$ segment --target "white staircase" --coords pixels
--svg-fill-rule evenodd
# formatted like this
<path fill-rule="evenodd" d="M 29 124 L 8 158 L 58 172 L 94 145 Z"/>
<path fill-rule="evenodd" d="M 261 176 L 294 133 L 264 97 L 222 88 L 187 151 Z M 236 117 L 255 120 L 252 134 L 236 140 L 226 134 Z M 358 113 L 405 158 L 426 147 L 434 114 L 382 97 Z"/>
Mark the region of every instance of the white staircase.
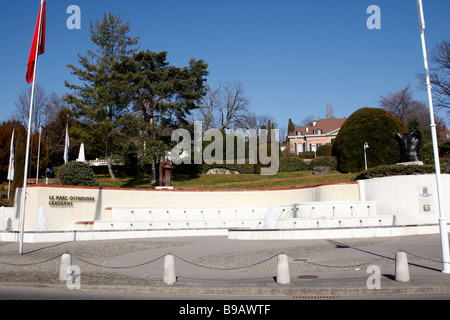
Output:
<path fill-rule="evenodd" d="M 262 230 L 271 228 L 267 221 L 268 212 L 272 210 L 276 215 L 276 229 L 302 229 L 325 228 L 366 227 L 392 226 L 394 218 L 392 215 L 378 215 L 376 209 L 376 203 L 371 201 L 362 202 L 315 202 L 273 207 L 243 207 L 209 208 L 149 208 L 115 207 L 106 209 L 103 220 L 95 221 L 93 225 L 93 230 L 159 230 L 182 229 L 245 229 Z"/>

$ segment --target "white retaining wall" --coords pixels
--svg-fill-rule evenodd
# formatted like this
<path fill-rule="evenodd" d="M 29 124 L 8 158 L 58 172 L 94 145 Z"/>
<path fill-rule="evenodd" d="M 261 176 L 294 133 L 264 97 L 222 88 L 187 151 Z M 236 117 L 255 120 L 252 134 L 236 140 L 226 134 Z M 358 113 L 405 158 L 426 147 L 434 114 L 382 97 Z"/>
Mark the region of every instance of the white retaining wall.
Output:
<path fill-rule="evenodd" d="M 63 241 L 165 236 L 227 235 L 231 238 L 241 237 L 255 239 L 262 237 L 277 239 L 350 237 L 359 236 L 372 236 L 419 233 L 434 233 L 439 219 L 435 175 L 419 175 L 378 178 L 350 183 L 327 184 L 307 187 L 265 190 L 228 190 L 220 191 L 156 190 L 47 186 L 31 186 L 27 188 L 27 197 L 25 221 L 25 241 Z M 0 241 L 16 241 L 19 228 L 19 205 L 16 200 L 16 208 L 0 208 Z M 443 199 L 446 217 L 450 219 L 450 175 L 443 175 Z M 21 189 L 17 189 L 16 199 L 20 199 Z M 269 210 L 273 216 L 268 223 Z M 243 229 L 253 230 L 246 234 Z"/>
<path fill-rule="evenodd" d="M 165 215 L 164 210 L 170 210 L 174 213 L 189 210 L 189 214 L 198 215 L 197 220 L 207 218 L 198 211 L 205 210 L 212 216 L 215 210 L 222 208 L 222 214 L 221 219 L 231 220 L 235 210 L 242 208 L 254 209 L 259 208 L 266 210 L 270 207 L 288 206 L 308 202 L 337 202 L 342 201 L 359 202 L 360 197 L 358 183 L 341 183 L 337 184 L 324 184 L 318 186 L 268 190 L 235 190 L 213 191 L 167 190 L 149 190 L 106 188 L 50 186 L 27 186 L 27 193 L 25 227 L 25 231 L 36 231 L 41 219 L 46 221 L 46 231 L 60 231 L 92 229 L 92 223 L 99 221 L 132 221 L 137 219 L 129 212 L 134 209 L 146 212 L 144 216 L 136 220 L 148 221 L 155 220 L 157 214 L 161 215 L 158 219 L 170 219 L 169 215 Z M 16 191 L 16 206 L 17 210 L 13 224 L 18 226 L 20 203 L 21 187 Z M 124 217 L 117 216 L 119 208 L 125 208 Z M 148 210 L 154 210 L 154 216 L 148 214 Z M 126 208 L 132 208 L 127 213 Z"/>
<path fill-rule="evenodd" d="M 358 181 L 360 188 L 361 201 L 375 201 L 377 205 L 377 210 L 378 214 L 389 215 L 395 215 L 395 225 L 412 225 L 437 224 L 439 217 L 437 189 L 435 175 L 410 175 L 406 176 L 396 176 L 370 179 Z M 444 216 L 450 221 L 450 175 L 442 174 L 442 201 L 445 209 Z"/>

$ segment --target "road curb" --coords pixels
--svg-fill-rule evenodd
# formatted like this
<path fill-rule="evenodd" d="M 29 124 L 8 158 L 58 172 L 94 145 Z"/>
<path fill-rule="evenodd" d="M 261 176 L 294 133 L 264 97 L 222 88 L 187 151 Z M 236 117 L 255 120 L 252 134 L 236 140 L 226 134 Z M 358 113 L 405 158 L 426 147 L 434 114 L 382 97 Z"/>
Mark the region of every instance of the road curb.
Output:
<path fill-rule="evenodd" d="M 120 292 L 157 294 L 180 295 L 206 295 L 267 296 L 286 296 L 296 298 L 332 298 L 340 296 L 379 295 L 406 294 L 423 294 L 450 293 L 450 286 L 422 286 L 400 287 L 393 287 L 377 289 L 371 289 L 354 287 L 342 288 L 282 288 L 264 288 L 260 287 L 252 288 L 247 288 L 219 287 L 215 288 L 178 286 L 132 286 L 110 285 L 81 285 L 80 291 L 97 291 Z M 65 284 L 17 283 L 0 283 L 0 287 L 8 288 L 49 289 L 68 289 Z"/>

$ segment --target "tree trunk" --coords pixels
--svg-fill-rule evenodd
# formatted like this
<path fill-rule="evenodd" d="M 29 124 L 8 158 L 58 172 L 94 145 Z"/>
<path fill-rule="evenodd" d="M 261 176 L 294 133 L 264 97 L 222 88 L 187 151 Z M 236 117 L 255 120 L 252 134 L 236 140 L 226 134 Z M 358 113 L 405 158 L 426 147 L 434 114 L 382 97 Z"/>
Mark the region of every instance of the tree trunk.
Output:
<path fill-rule="evenodd" d="M 112 164 L 111 147 L 111 142 L 109 136 L 107 139 L 107 165 L 109 174 L 112 180 L 115 180 L 116 178 L 113 171 Z"/>
<path fill-rule="evenodd" d="M 150 125 L 148 129 L 147 134 L 151 137 L 155 135 L 153 129 L 153 123 L 154 119 L 153 110 L 155 109 L 150 109 L 149 116 L 149 121 Z M 151 183 L 156 183 L 156 177 L 157 173 L 156 172 L 156 168 L 155 159 L 152 160 L 151 169 Z"/>
<path fill-rule="evenodd" d="M 151 171 L 151 183 L 155 183 L 157 182 L 156 177 L 156 167 L 155 160 L 152 160 Z"/>
<path fill-rule="evenodd" d="M 108 171 L 112 180 L 115 180 L 116 178 L 113 171 L 112 165 L 112 161 L 111 156 L 108 156 L 107 159 L 108 165 L 107 163 Z"/>

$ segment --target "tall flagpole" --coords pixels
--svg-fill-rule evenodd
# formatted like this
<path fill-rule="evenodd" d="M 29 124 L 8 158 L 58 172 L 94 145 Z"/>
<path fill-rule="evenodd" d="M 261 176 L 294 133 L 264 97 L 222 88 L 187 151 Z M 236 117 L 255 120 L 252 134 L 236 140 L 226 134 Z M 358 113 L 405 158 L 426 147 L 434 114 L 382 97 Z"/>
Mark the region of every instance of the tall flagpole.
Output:
<path fill-rule="evenodd" d="M 20 255 L 24 254 L 23 253 L 23 247 L 25 211 L 26 198 L 27 184 L 28 171 L 30 143 L 31 135 L 31 129 L 33 108 L 34 94 L 35 88 L 36 70 L 39 52 L 39 46 L 41 38 L 41 33 L 43 5 L 44 0 L 41 0 L 40 11 L 39 16 L 40 18 L 38 30 L 38 35 L 36 47 L 34 68 L 33 75 L 33 81 L 31 91 L 30 104 L 28 126 L 27 141 L 25 163 L 23 184 L 22 188 L 21 203 L 20 209 L 21 209 L 20 219 L 19 250 Z"/>
<path fill-rule="evenodd" d="M 38 151 L 37 164 L 36 181 L 36 185 L 40 184 L 39 183 L 39 173 L 40 157 L 41 141 L 42 127 L 39 127 L 39 136 Z"/>
<path fill-rule="evenodd" d="M 441 244 L 443 267 L 442 273 L 450 273 L 449 239 L 448 238 L 447 224 L 446 213 L 444 208 L 442 192 L 441 173 L 439 158 L 439 151 L 437 139 L 436 125 L 434 115 L 432 94 L 427 55 L 424 30 L 425 32 L 425 23 L 422 0 L 417 0 L 417 4 L 420 24 L 421 38 L 424 62 L 429 107 L 430 111 L 431 127 L 435 167 L 438 198 L 439 214 L 439 221 Z"/>

